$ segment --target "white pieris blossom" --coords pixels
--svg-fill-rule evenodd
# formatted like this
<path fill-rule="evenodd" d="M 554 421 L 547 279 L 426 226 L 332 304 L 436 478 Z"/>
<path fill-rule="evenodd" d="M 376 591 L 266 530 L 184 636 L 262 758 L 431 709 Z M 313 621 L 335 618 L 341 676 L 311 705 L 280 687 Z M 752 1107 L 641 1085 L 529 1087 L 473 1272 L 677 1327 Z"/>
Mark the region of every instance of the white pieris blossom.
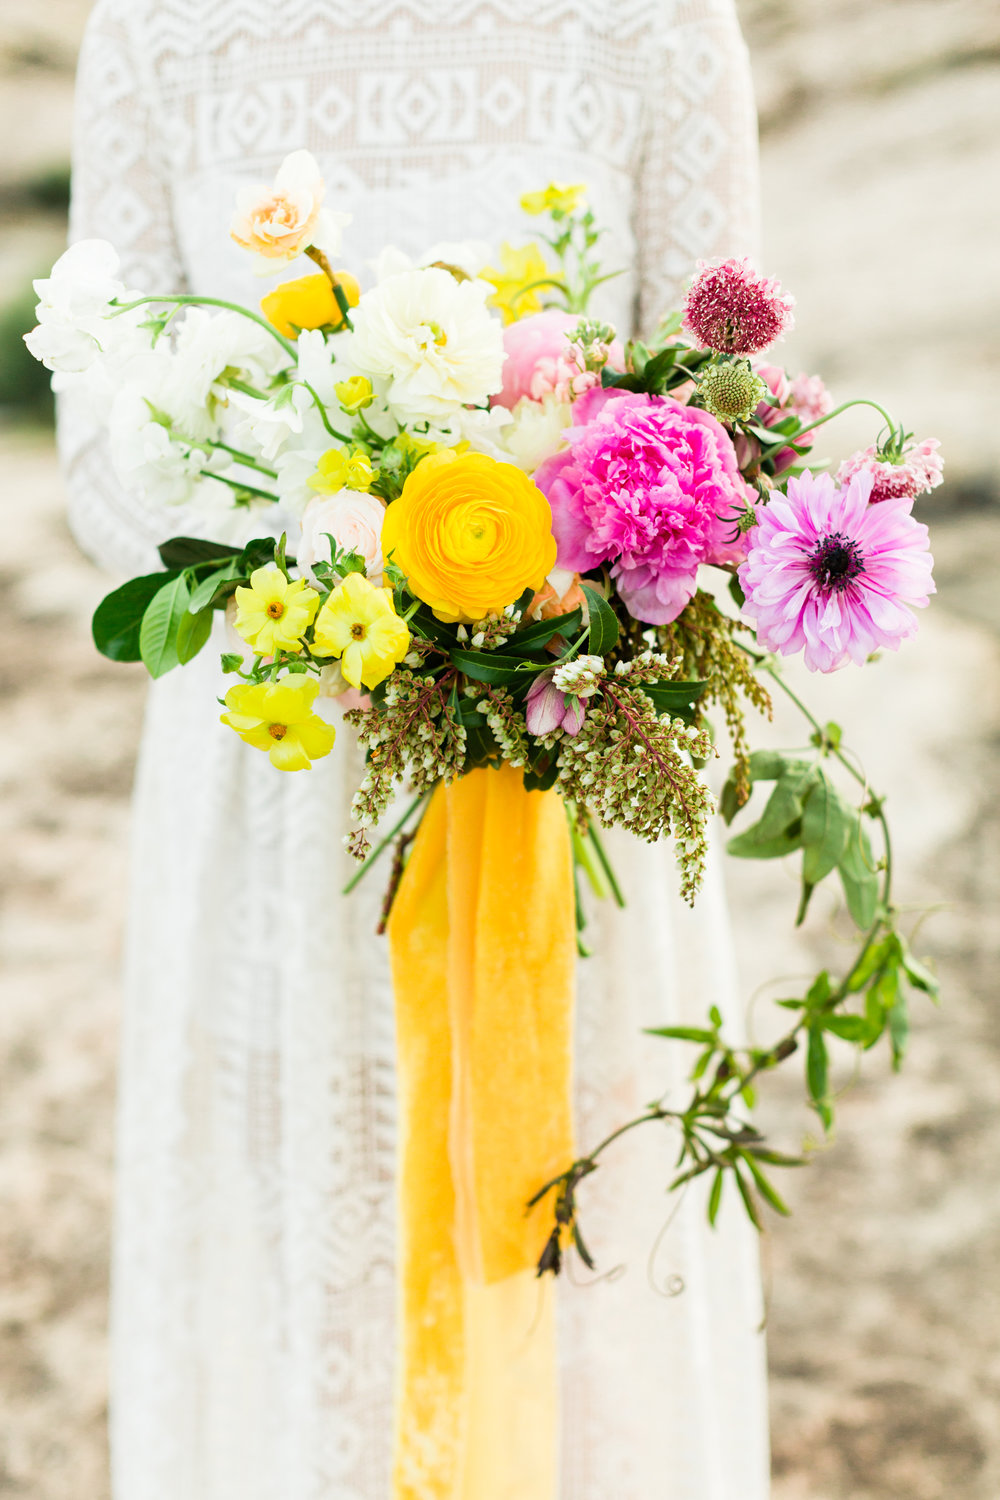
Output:
<path fill-rule="evenodd" d="M 446 270 L 431 268 L 393 274 L 362 297 L 355 313 L 349 357 L 364 375 L 385 377 L 390 383 L 387 394 L 388 405 L 400 419 L 441 421 L 462 405 L 480 405 L 501 388 L 504 353 L 501 324 L 488 310 L 485 302 L 493 289 L 481 280 L 459 282 Z"/>

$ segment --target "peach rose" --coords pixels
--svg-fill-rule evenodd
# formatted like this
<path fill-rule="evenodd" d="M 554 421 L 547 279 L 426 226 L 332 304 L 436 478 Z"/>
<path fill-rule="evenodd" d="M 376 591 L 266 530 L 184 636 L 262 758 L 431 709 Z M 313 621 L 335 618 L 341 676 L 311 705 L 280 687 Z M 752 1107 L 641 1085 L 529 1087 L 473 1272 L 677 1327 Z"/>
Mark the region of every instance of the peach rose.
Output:
<path fill-rule="evenodd" d="M 254 255 L 258 271 L 267 272 L 294 259 L 313 244 L 328 256 L 337 254 L 340 248 L 341 230 L 351 220 L 349 215 L 331 213 L 322 207 L 325 187 L 318 165 L 310 152 L 300 149 L 287 156 L 278 171 L 272 187 L 256 186 L 242 189 L 237 198 L 237 210 L 231 225 L 231 238 Z"/>
<path fill-rule="evenodd" d="M 383 564 L 381 540 L 385 506 L 381 499 L 370 493 L 344 487 L 331 495 L 314 498 L 307 506 L 302 521 L 302 538 L 296 553 L 297 563 L 309 577 L 314 562 L 330 560 L 330 535 L 343 550 L 357 552 L 365 560 L 368 579 L 377 585 L 381 583 Z"/>

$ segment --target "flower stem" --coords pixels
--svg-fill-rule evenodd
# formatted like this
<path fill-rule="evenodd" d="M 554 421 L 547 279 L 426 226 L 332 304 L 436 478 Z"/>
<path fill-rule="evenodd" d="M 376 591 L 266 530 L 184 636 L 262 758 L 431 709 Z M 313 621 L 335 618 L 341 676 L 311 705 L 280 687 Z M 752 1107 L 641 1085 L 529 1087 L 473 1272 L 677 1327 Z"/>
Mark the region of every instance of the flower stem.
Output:
<path fill-rule="evenodd" d="M 283 336 L 264 318 L 235 303 L 217 298 L 184 294 L 145 296 L 124 304 L 112 304 L 116 310 L 110 316 L 117 316 L 142 305 L 157 304 L 212 306 L 239 313 L 261 327 L 275 339 L 294 361 L 296 356 L 294 345 Z"/>
<path fill-rule="evenodd" d="M 416 810 L 426 801 L 429 794 L 425 792 L 416 797 L 387 835 L 379 841 L 341 891 L 343 895 L 347 895 L 355 888 L 371 866 L 384 851 L 402 831 Z"/>

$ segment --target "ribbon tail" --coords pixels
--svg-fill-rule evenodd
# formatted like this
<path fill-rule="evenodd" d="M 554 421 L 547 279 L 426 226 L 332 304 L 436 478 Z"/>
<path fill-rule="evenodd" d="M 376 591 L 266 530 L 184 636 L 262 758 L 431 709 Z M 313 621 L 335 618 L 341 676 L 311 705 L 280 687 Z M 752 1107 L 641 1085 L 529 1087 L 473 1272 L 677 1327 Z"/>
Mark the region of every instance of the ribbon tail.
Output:
<path fill-rule="evenodd" d="M 526 793 L 520 774 L 506 767 L 476 771 L 435 793 L 414 847 L 390 921 L 401 1078 L 402 1373 L 399 1394 L 396 1500 L 555 1500 L 557 1485 L 557 1370 L 553 1287 L 534 1278 L 534 1267 L 547 1236 L 544 1216 L 525 1216 L 525 1203 L 538 1186 L 572 1159 L 571 1058 L 575 955 L 572 859 L 564 812 L 556 793 Z"/>

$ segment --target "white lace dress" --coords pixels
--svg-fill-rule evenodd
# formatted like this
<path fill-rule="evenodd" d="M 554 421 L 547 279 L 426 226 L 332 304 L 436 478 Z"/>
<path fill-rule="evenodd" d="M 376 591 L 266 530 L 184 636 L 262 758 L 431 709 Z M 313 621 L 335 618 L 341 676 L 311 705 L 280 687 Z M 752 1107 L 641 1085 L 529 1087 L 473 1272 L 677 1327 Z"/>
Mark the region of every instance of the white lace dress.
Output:
<path fill-rule="evenodd" d="M 374 936 L 382 876 L 341 897 L 349 862 L 340 845 L 358 765 L 349 732 L 312 772 L 283 776 L 217 722 L 217 653 L 211 651 L 153 686 L 138 777 L 122 1058 L 113 1326 L 113 1463 L 115 1500 L 389 1500 L 394 1344 L 394 1078 L 392 1002 L 384 942 Z M 263 290 L 226 234 L 237 184 L 269 178 L 287 151 L 307 146 L 321 162 L 332 205 L 354 212 L 343 259 L 360 271 L 386 242 L 415 253 L 435 238 L 528 238 L 517 197 L 551 180 L 584 181 L 607 236 L 604 261 L 637 269 L 607 286 L 602 310 L 623 330 L 655 322 L 698 257 L 751 249 L 756 231 L 755 125 L 746 60 L 731 0 L 98 0 L 81 53 L 72 232 L 110 238 L 123 254 L 128 284 L 254 300 Z M 768 1491 L 764 1359 L 756 1242 L 730 1201 L 714 1234 L 691 1192 L 648 1267 L 671 1203 L 664 1195 L 676 1142 L 650 1126 L 617 1147 L 584 1195 L 582 1224 L 608 1280 L 564 1279 L 560 1292 L 562 1467 L 559 1500 L 763 1500 Z M 684 1074 L 685 1048 L 641 1036 L 643 1025 L 701 1019 L 711 1002 L 732 1010 L 736 991 L 717 869 L 692 914 L 677 903 L 670 850 L 612 841 L 629 909 L 597 913 L 591 931 L 597 956 L 580 964 L 577 1088 L 579 1142 L 589 1144 Z M 101 435 L 67 402 L 60 420 L 74 527 L 83 546 L 113 572 L 154 568 L 153 543 L 179 529 L 177 515 L 144 511 L 115 487 Z"/>

